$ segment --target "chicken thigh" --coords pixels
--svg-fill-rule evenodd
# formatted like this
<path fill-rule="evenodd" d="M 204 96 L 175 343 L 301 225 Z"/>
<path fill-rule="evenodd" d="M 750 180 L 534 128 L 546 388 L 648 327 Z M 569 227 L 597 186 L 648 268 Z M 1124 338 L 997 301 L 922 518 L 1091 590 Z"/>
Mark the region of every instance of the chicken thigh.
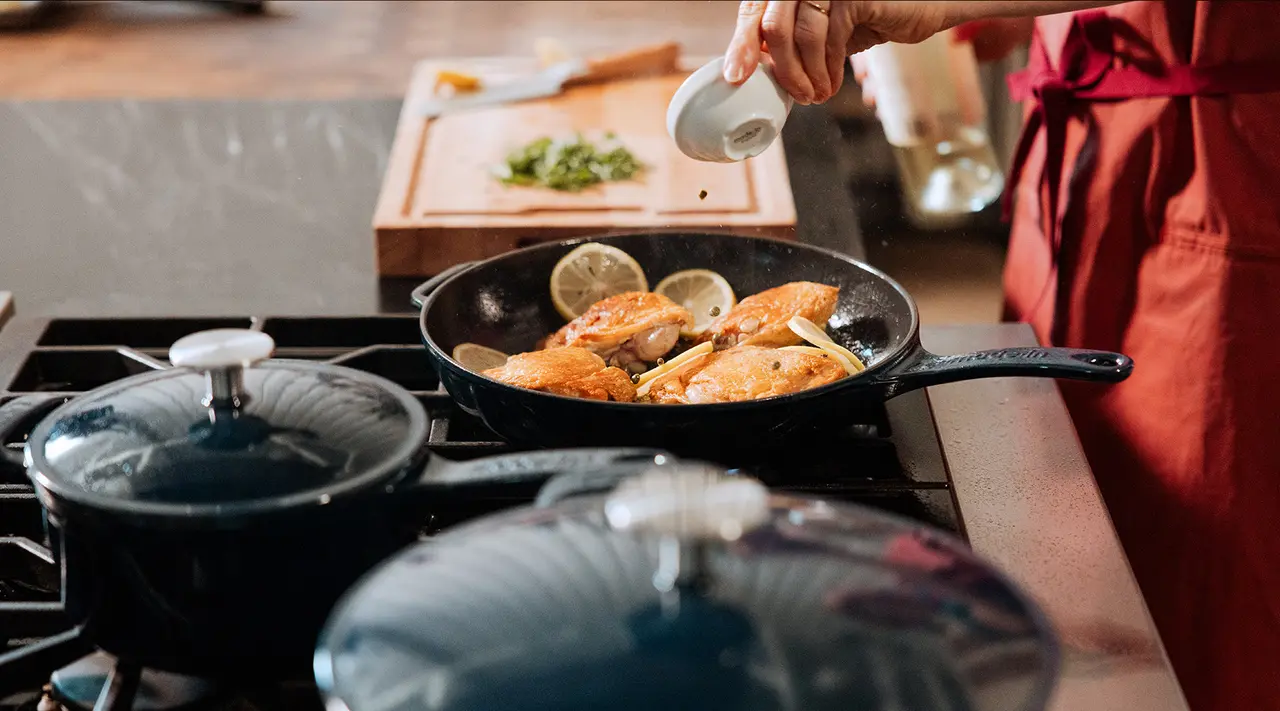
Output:
<path fill-rule="evenodd" d="M 743 299 L 735 306 L 712 322 L 699 338 L 699 342 L 711 341 L 717 350 L 742 345 L 769 347 L 782 347 L 800 344 L 803 340 L 788 328 L 787 321 L 796 316 L 803 316 L 821 327 L 830 319 L 836 308 L 839 288 L 811 282 L 794 282 L 763 291 Z"/>
<path fill-rule="evenodd" d="M 502 366 L 482 371 L 484 376 L 518 387 L 578 398 L 624 402 L 634 402 L 636 388 L 628 374 L 616 367 L 609 367 L 601 357 L 583 348 L 561 347 L 514 355 Z"/>
<path fill-rule="evenodd" d="M 665 296 L 647 292 L 627 292 L 607 298 L 594 304 L 583 314 L 550 336 L 541 344 L 541 348 L 575 347 L 584 348 L 599 355 L 613 365 L 637 372 L 644 370 L 644 363 L 653 362 L 669 353 L 678 341 L 681 330 L 693 326 L 693 316 L 689 311 Z"/>
<path fill-rule="evenodd" d="M 798 351 L 750 346 L 739 347 L 713 352 L 696 358 L 656 378 L 649 385 L 647 401 L 664 404 L 697 404 L 747 401 L 797 392 L 834 382 L 846 376 L 848 371 L 830 356 Z"/>

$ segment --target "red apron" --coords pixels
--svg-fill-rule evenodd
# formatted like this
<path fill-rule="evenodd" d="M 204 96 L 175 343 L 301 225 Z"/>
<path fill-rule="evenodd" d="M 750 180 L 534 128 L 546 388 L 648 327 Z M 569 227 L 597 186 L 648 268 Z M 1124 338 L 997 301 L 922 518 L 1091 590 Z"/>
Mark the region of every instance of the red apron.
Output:
<path fill-rule="evenodd" d="M 1280 708 L 1280 532 L 1280 457 L 1280 198 L 1280 4 L 1265 2 L 1131 2 L 1106 9 L 1040 18 L 1029 70 L 1009 78 L 1015 96 L 1032 100 L 1010 182 L 1013 224 L 1005 274 L 1006 318 L 1031 323 L 1043 343 L 1118 350 L 1135 358 L 1134 376 L 1118 387 L 1060 384 L 1098 483 L 1193 711 L 1248 711 Z"/>

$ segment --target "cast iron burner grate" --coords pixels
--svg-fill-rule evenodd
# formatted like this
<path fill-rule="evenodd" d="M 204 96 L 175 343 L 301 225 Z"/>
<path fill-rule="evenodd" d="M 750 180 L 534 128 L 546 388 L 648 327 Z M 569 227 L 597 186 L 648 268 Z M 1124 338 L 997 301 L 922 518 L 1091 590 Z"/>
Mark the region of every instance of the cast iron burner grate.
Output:
<path fill-rule="evenodd" d="M 420 343 L 416 314 L 348 317 L 273 317 L 14 320 L 0 332 L 0 403 L 31 393 L 75 394 L 165 365 L 169 346 L 185 334 L 213 328 L 258 328 L 270 334 L 277 344 L 276 357 L 322 360 L 381 375 L 414 392 L 431 415 L 429 449 L 446 458 L 462 460 L 515 451 L 478 420 L 456 408 L 441 386 Z M 773 489 L 859 503 L 912 518 L 963 536 L 963 526 L 949 486 L 949 479 L 926 393 L 914 392 L 895 398 L 841 435 L 817 447 L 802 447 L 761 457 L 720 459 L 719 464 L 757 476 Z M 68 627 L 59 610 L 61 571 L 50 550 L 39 505 L 24 474 L 0 469 L 0 653 L 64 631 Z M 135 708 L 292 709 L 320 704 L 308 682 L 283 683 L 277 688 L 209 691 L 196 680 L 146 671 L 139 685 Z M 62 670 L 49 669 L 47 691 L 65 707 L 92 707 L 104 686 L 118 690 L 134 681 L 119 675 L 109 683 L 114 662 L 100 653 Z M 532 501 L 536 487 L 506 487 L 480 490 L 447 510 L 422 510 L 422 532 L 428 536 L 466 520 Z M 0 708 L 36 708 L 44 692 L 35 689 L 14 699 L 0 699 Z M 34 422 L 28 422 L 5 447 L 19 449 Z"/>

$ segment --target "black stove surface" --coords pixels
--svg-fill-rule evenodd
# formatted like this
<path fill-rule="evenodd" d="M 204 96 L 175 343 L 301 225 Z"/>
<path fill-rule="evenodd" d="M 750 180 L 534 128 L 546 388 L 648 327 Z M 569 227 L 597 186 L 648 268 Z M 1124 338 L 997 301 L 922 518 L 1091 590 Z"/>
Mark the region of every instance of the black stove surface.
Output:
<path fill-rule="evenodd" d="M 478 420 L 458 410 L 442 389 L 419 342 L 418 321 L 415 314 L 355 317 L 285 317 L 14 320 L 0 332 L 0 404 L 29 393 L 60 393 L 69 397 L 147 370 L 165 361 L 169 345 L 186 334 L 212 328 L 259 328 L 271 335 L 277 344 L 276 357 L 324 360 L 381 375 L 412 391 L 430 412 L 430 449 L 443 457 L 459 460 L 515 451 Z M 719 464 L 754 475 L 775 490 L 858 503 L 901 515 L 963 536 L 963 526 L 949 486 L 949 479 L 926 393 L 914 392 L 897 397 L 867 420 L 818 448 L 806 447 L 748 460 L 722 459 Z M 48 548 L 40 507 L 25 476 L 0 470 L 0 654 L 67 629 L 59 608 L 61 572 Z M 313 686 L 306 680 L 287 681 L 269 689 L 214 689 L 198 680 L 146 671 L 139 684 L 134 708 L 286 709 L 321 707 Z M 61 670 L 49 669 L 50 684 L 0 702 L 0 708 L 42 709 L 92 707 L 110 675 L 113 660 L 99 653 Z M 446 510 L 423 510 L 421 527 L 425 537 L 472 518 L 531 502 L 537 489 L 516 487 L 488 490 Z M 34 422 L 28 422 L 4 447 L 19 448 Z"/>

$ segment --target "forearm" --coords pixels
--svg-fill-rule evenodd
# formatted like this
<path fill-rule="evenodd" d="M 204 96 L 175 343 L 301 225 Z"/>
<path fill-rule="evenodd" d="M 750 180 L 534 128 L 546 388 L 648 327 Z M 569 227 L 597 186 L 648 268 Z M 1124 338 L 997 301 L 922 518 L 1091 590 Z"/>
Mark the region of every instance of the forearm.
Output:
<path fill-rule="evenodd" d="M 1004 18 L 1012 18 L 1048 15 L 1120 4 L 1124 1 L 1033 0 L 959 0 L 946 3 L 948 16 L 947 26 L 951 27 L 971 21 Z"/>

